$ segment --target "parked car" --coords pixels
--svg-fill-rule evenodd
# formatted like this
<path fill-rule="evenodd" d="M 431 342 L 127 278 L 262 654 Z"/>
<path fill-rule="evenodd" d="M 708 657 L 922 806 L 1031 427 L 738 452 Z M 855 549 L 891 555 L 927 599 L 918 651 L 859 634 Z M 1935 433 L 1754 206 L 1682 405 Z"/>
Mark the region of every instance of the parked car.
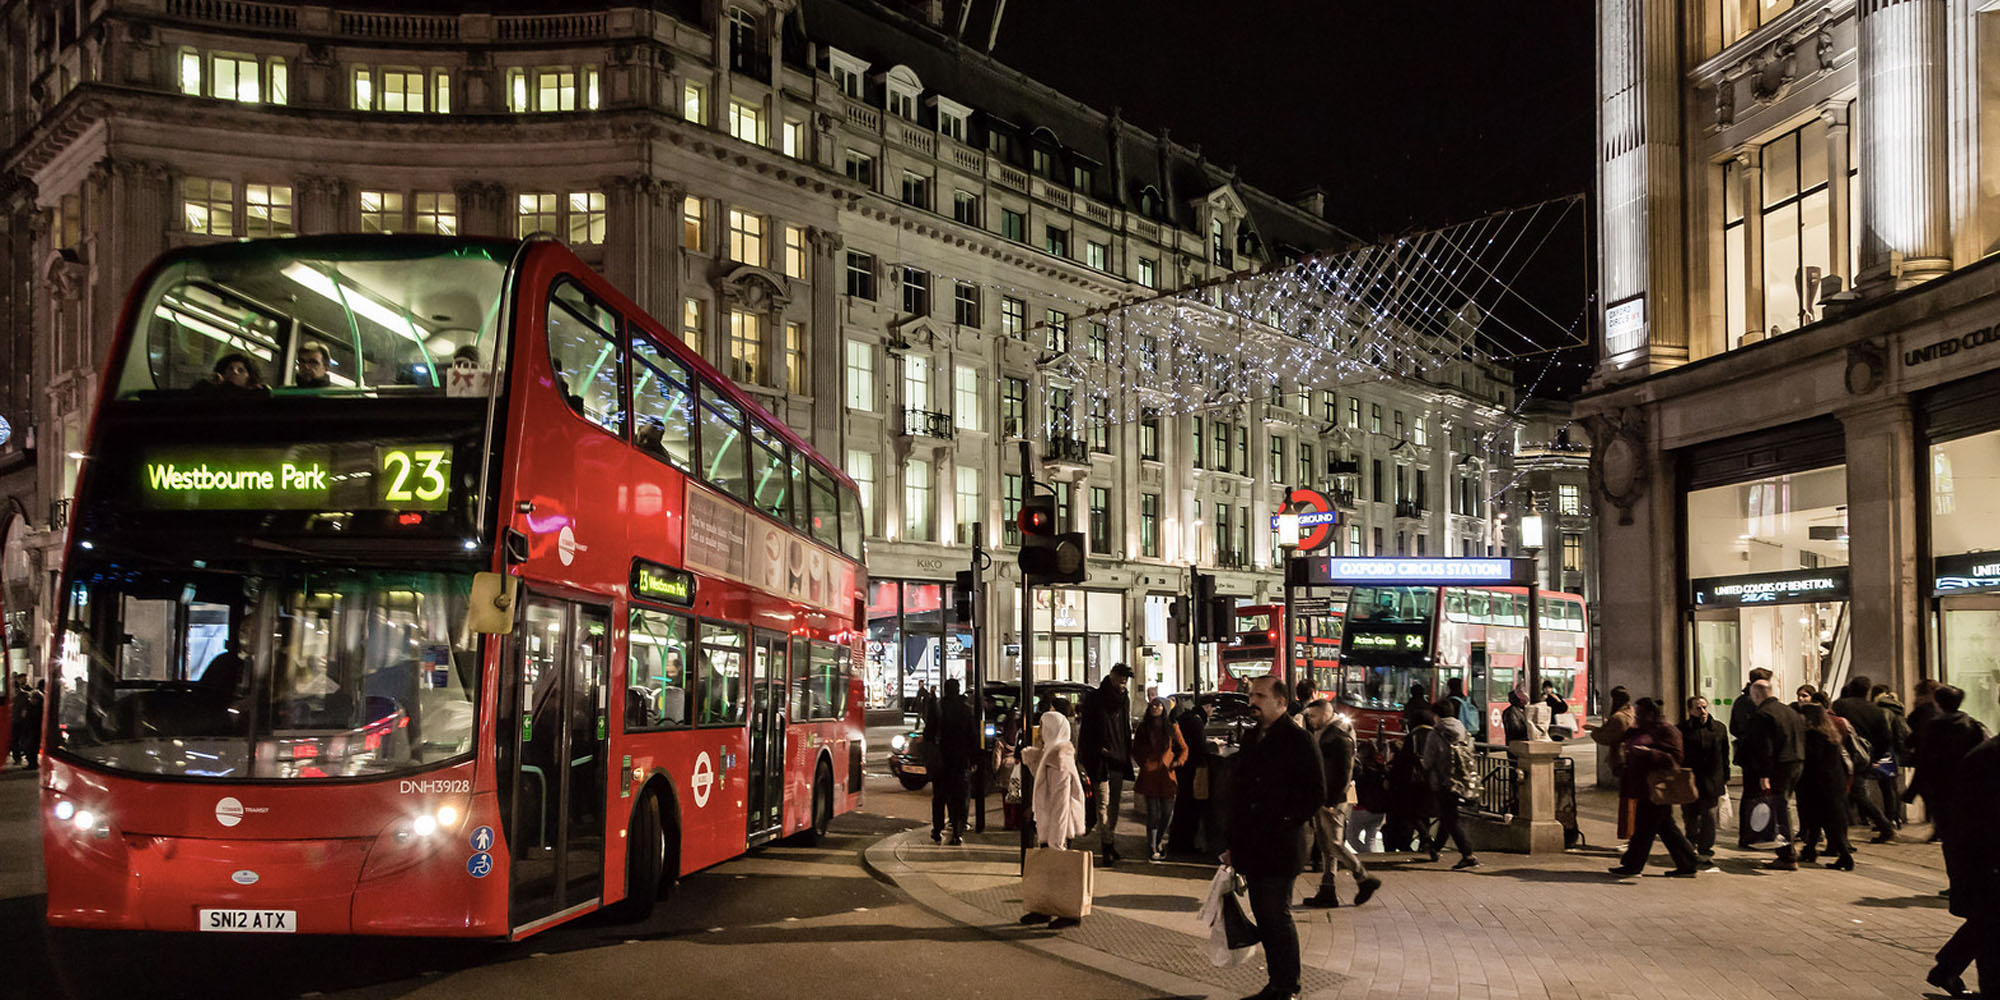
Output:
<path fill-rule="evenodd" d="M 930 780 L 928 757 L 924 746 L 923 719 L 915 727 L 890 739 L 889 770 L 905 788 L 913 791 L 923 788 Z M 981 740 L 989 745 L 998 733 L 1001 721 L 1014 714 L 1019 698 L 1018 684 L 993 680 L 985 685 L 985 731 Z M 1090 689 L 1089 685 L 1065 681 L 1041 681 L 1035 687 L 1038 702 L 1050 697 L 1064 698 L 1073 715 Z"/>

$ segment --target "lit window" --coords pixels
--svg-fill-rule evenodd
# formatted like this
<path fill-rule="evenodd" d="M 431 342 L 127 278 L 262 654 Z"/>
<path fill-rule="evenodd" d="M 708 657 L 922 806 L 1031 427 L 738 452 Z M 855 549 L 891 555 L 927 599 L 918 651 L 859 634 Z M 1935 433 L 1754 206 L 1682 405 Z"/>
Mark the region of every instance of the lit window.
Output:
<path fill-rule="evenodd" d="M 221 99 L 257 104 L 260 100 L 260 71 L 258 61 L 253 57 L 216 53 L 209 57 L 209 96 Z"/>
<path fill-rule="evenodd" d="M 517 237 L 524 238 L 538 232 L 553 233 L 559 231 L 560 197 L 554 193 L 525 193 L 517 196 Z"/>
<path fill-rule="evenodd" d="M 742 141 L 757 144 L 762 142 L 762 112 L 759 106 L 743 100 L 731 98 L 729 113 L 729 129 L 732 136 Z"/>
<path fill-rule="evenodd" d="M 1025 326 L 1026 304 L 1024 300 L 1012 297 L 1003 297 L 1002 302 L 1001 324 L 1002 332 L 1008 336 L 1017 339 L 1023 339 L 1025 335 Z"/>
<path fill-rule="evenodd" d="M 573 192 L 568 195 L 568 231 L 570 244 L 602 244 L 606 239 L 606 196 L 601 192 Z"/>
<path fill-rule="evenodd" d="M 370 69 L 365 66 L 355 66 L 352 72 L 352 106 L 354 110 L 369 111 L 374 110 L 374 95 L 373 80 Z"/>
<path fill-rule="evenodd" d="M 876 408 L 876 389 L 874 378 L 874 356 L 872 346 L 864 342 L 849 340 L 846 346 L 846 375 L 845 402 L 849 409 L 873 412 Z"/>
<path fill-rule="evenodd" d="M 768 380 L 763 337 L 763 320 L 758 314 L 733 310 L 729 312 L 728 345 L 730 366 L 729 376 L 738 383 L 764 385 Z"/>
<path fill-rule="evenodd" d="M 728 213 L 729 239 L 729 254 L 732 259 L 756 266 L 763 265 L 764 222 L 763 217 L 731 207 Z"/>
<path fill-rule="evenodd" d="M 905 464 L 905 527 L 907 540 L 924 541 L 931 540 L 932 508 L 933 504 L 932 469 L 930 461 L 913 455 Z"/>
<path fill-rule="evenodd" d="M 182 180 L 183 216 L 187 233 L 219 236 L 235 236 L 233 184 L 226 180 L 189 177 Z"/>
<path fill-rule="evenodd" d="M 1581 534 L 1573 533 L 1563 533 L 1561 543 L 1561 561 L 1563 572 L 1580 572 L 1584 569 L 1583 548 L 1583 538 Z"/>
<path fill-rule="evenodd" d="M 930 277 L 928 273 L 919 269 L 904 267 L 902 271 L 902 291 L 903 311 L 918 316 L 928 316 L 930 312 Z"/>
<path fill-rule="evenodd" d="M 1085 262 L 1087 266 L 1100 271 L 1107 269 L 1108 249 L 1106 244 L 1087 240 Z"/>
<path fill-rule="evenodd" d="M 805 158 L 807 146 L 806 137 L 806 126 L 804 122 L 789 119 L 784 122 L 782 132 L 782 152 L 787 156 L 795 158 Z"/>
<path fill-rule="evenodd" d="M 271 104 L 286 105 L 289 99 L 289 78 L 287 61 L 281 57 L 272 57 L 267 60 L 268 87 L 266 96 Z"/>
<path fill-rule="evenodd" d="M 1558 514 L 1576 516 L 1582 513 L 1581 507 L 1580 488 L 1577 484 L 1558 484 Z"/>
<path fill-rule="evenodd" d="M 202 96 L 202 61 L 198 51 L 191 48 L 182 48 L 179 53 L 179 85 L 182 93 L 191 96 Z"/>
<path fill-rule="evenodd" d="M 404 202 L 403 195 L 398 192 L 362 191 L 359 196 L 362 232 L 371 233 L 391 233 L 403 231 L 403 216 Z M 524 236 L 533 230 L 526 230 L 520 234 Z M 534 196 L 524 196 L 524 201 Z"/>
<path fill-rule="evenodd" d="M 978 431 L 982 426 L 981 382 L 983 376 L 978 368 L 959 364 L 955 370 L 954 393 L 954 421 L 957 428 Z"/>
<path fill-rule="evenodd" d="M 687 298 L 684 303 L 681 334 L 684 343 L 700 355 L 704 352 L 706 320 L 706 301 L 698 298 Z"/>
<path fill-rule="evenodd" d="M 451 97 L 450 76 L 445 70 L 435 68 L 432 72 L 432 111 L 442 114 L 450 112 Z"/>
<path fill-rule="evenodd" d="M 696 196 L 686 196 L 684 200 L 682 245 L 687 250 L 699 252 L 704 249 L 705 202 Z"/>
<path fill-rule="evenodd" d="M 598 70 L 594 65 L 584 68 L 584 107 L 588 110 L 597 110 L 600 106 L 600 79 Z"/>
<path fill-rule="evenodd" d="M 245 233 L 253 237 L 293 236 L 293 189 L 289 186 L 249 184 L 245 188 Z"/>
<path fill-rule="evenodd" d="M 808 366 L 807 348 L 803 326 L 796 322 L 787 322 L 785 326 L 785 358 L 788 391 L 793 395 L 803 397 L 809 395 L 810 373 Z"/>
<path fill-rule="evenodd" d="M 707 124 L 707 107 L 705 87 L 699 83 L 689 82 L 685 84 L 683 95 L 683 117 L 687 122 L 703 125 Z"/>
<path fill-rule="evenodd" d="M 425 75 L 422 71 L 384 68 L 381 73 L 380 110 L 387 112 L 399 112 L 420 113 L 425 110 Z"/>
<path fill-rule="evenodd" d="M 543 112 L 574 111 L 576 107 L 576 75 L 574 70 L 565 67 L 538 69 L 536 73 L 536 110 Z"/>
<path fill-rule="evenodd" d="M 956 536 L 959 544 L 971 544 L 974 538 L 974 528 L 983 521 L 981 494 L 981 470 L 975 465 L 957 465 L 955 472 L 956 481 L 955 498 Z"/>
<path fill-rule="evenodd" d="M 458 231 L 458 219 L 455 194 L 443 192 L 416 192 L 413 196 L 413 218 L 412 231 L 442 235 L 456 235 Z"/>
<path fill-rule="evenodd" d="M 784 248 L 783 273 L 788 277 L 802 280 L 806 277 L 807 255 L 805 231 L 803 227 L 787 225 L 784 229 Z"/>
<path fill-rule="evenodd" d="M 874 499 L 875 478 L 874 469 L 874 454 L 870 452 L 850 450 L 847 454 L 846 472 L 856 485 L 864 523 L 872 526 L 872 522 L 869 518 L 875 506 Z"/>
<path fill-rule="evenodd" d="M 507 75 L 508 83 L 508 109 L 518 114 L 529 110 L 529 95 L 525 71 L 520 68 L 510 68 Z"/>

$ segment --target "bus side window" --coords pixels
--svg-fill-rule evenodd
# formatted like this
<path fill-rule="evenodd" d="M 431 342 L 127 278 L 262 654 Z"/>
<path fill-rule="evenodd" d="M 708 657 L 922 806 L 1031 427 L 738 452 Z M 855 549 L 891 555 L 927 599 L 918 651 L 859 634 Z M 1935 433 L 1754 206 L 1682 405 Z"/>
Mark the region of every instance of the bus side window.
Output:
<path fill-rule="evenodd" d="M 700 627 L 700 698 L 699 725 L 740 725 L 746 716 L 742 688 L 744 654 L 747 644 L 743 632 L 737 628 L 704 622 Z"/>
<path fill-rule="evenodd" d="M 684 728 L 689 724 L 690 680 L 686 667 L 688 625 L 685 617 L 633 607 L 629 616 L 628 643 L 628 680 L 626 697 L 625 730 L 632 731 Z"/>
<path fill-rule="evenodd" d="M 750 425 L 752 444 L 749 453 L 749 490 L 753 504 L 760 510 L 781 521 L 788 521 L 792 499 L 788 475 L 787 448 L 783 440 L 752 419 Z"/>
<path fill-rule="evenodd" d="M 684 470 L 691 468 L 694 439 L 693 400 L 687 368 L 648 339 L 636 334 L 630 338 L 633 366 L 634 443 L 643 450 Z"/>
<path fill-rule="evenodd" d="M 840 541 L 839 523 L 841 518 L 840 508 L 836 500 L 835 480 L 823 469 L 815 465 L 810 467 L 811 532 L 816 541 L 838 549 Z"/>
<path fill-rule="evenodd" d="M 840 497 L 840 532 L 843 550 L 847 556 L 858 560 L 862 558 L 864 541 L 862 523 L 862 514 L 858 491 L 842 485 L 839 489 Z"/>
<path fill-rule="evenodd" d="M 701 423 L 700 446 L 702 475 L 710 484 L 739 499 L 746 499 L 745 467 L 744 418 L 743 411 L 712 385 L 701 383 Z"/>
<path fill-rule="evenodd" d="M 624 434 L 624 410 L 621 384 L 622 352 L 619 347 L 616 316 L 573 284 L 566 282 L 557 286 L 548 308 L 547 336 L 557 389 L 573 411 L 614 434 Z"/>
<path fill-rule="evenodd" d="M 790 456 L 790 471 L 793 494 L 790 510 L 792 527 L 802 532 L 809 530 L 808 504 L 806 492 L 807 488 L 807 457 L 801 452 L 793 451 Z"/>

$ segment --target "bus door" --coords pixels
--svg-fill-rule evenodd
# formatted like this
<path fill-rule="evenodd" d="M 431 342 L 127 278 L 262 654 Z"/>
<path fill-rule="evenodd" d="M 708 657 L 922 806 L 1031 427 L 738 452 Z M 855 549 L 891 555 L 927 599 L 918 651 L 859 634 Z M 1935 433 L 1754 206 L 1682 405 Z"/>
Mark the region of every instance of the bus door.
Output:
<path fill-rule="evenodd" d="M 750 699 L 749 736 L 750 747 L 747 798 L 747 840 L 752 845 L 776 837 L 782 828 L 785 791 L 785 723 L 786 637 L 780 633 L 758 630 L 754 637 Z"/>
<path fill-rule="evenodd" d="M 510 914 L 516 933 L 558 915 L 594 905 L 601 899 L 606 829 L 608 708 L 609 610 L 532 595 L 525 600 L 502 693 L 501 743 L 513 753 L 501 756 L 502 820 L 511 857 Z"/>

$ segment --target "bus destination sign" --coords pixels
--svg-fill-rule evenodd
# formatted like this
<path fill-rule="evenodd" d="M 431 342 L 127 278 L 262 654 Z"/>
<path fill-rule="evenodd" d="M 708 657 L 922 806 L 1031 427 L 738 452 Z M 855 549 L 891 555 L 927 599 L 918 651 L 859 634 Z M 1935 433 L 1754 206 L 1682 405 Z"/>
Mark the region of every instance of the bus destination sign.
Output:
<path fill-rule="evenodd" d="M 142 457 L 139 470 L 141 506 L 148 509 L 180 511 L 378 509 L 425 511 L 448 507 L 452 450 L 449 444 L 343 445 L 314 444 L 279 447 L 178 447 L 150 449 Z"/>
<path fill-rule="evenodd" d="M 635 597 L 685 607 L 693 606 L 697 578 L 689 571 L 635 558 L 632 573 L 632 591 Z"/>
<path fill-rule="evenodd" d="M 1520 558 L 1368 557 L 1315 557 L 1295 560 L 1293 584 L 1298 585 L 1397 585 L 1448 586 L 1453 585 L 1526 586 L 1535 580 L 1533 560 Z"/>

